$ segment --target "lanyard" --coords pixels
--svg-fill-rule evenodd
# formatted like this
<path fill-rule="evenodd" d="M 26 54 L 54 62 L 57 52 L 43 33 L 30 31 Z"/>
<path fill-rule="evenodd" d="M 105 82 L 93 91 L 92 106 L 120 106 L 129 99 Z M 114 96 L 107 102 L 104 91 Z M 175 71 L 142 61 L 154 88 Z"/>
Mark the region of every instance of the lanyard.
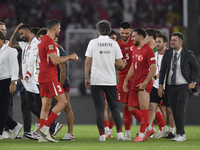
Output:
<path fill-rule="evenodd" d="M 27 47 L 25 46 L 22 57 L 22 62 L 24 60 L 25 54 L 25 52 L 26 54 L 28 50 L 31 43 L 34 38 L 35 37 L 33 37 L 30 42 L 29 42 Z M 24 61 L 24 63 L 25 63 L 25 62 Z"/>

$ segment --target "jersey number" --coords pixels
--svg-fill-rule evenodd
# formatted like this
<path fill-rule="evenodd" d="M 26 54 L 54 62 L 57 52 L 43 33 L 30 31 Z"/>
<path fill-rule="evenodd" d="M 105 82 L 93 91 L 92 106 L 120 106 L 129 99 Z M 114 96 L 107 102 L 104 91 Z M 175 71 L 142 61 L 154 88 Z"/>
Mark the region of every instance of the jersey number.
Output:
<path fill-rule="evenodd" d="M 61 92 L 62 90 L 60 86 L 61 85 L 57 85 L 58 91 Z"/>
<path fill-rule="evenodd" d="M 129 58 L 129 53 L 126 53 L 126 60 L 130 59 Z"/>

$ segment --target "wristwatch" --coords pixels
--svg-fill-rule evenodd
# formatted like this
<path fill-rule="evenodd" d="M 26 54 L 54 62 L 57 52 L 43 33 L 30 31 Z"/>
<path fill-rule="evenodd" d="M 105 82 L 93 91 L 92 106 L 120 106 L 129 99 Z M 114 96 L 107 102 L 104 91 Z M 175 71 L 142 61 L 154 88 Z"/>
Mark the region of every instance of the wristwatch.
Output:
<path fill-rule="evenodd" d="M 11 84 L 16 85 L 17 84 L 16 80 L 15 82 L 11 82 Z"/>

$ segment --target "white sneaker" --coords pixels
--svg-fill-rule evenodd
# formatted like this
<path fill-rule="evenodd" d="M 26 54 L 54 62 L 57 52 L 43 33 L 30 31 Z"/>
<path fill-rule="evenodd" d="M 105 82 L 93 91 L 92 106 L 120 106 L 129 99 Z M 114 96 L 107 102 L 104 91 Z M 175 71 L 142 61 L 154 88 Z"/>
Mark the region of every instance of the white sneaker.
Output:
<path fill-rule="evenodd" d="M 186 137 L 184 133 L 182 136 L 179 134 L 178 134 L 171 140 L 174 141 L 185 141 L 186 139 Z"/>
<path fill-rule="evenodd" d="M 38 140 L 38 142 L 48 142 L 48 140 L 41 136 L 40 137 Z"/>
<path fill-rule="evenodd" d="M 2 136 L 4 139 L 7 139 L 11 137 L 12 136 L 10 136 L 8 131 L 3 131 Z"/>
<path fill-rule="evenodd" d="M 16 137 L 16 139 L 29 139 L 24 135 L 28 132 L 22 132 L 21 134 Z"/>
<path fill-rule="evenodd" d="M 106 141 L 106 135 L 104 134 L 105 135 L 100 135 L 99 137 L 99 141 Z"/>
<path fill-rule="evenodd" d="M 41 135 L 42 136 L 46 139 L 51 142 L 59 142 L 57 141 L 51 137 L 50 132 L 49 134 L 49 129 L 48 131 L 44 130 L 44 125 L 43 127 L 39 129 L 39 131 Z"/>
<path fill-rule="evenodd" d="M 56 126 L 54 132 L 52 135 L 55 136 L 61 129 L 63 125 L 58 122 L 57 121 Z"/>
<path fill-rule="evenodd" d="M 28 138 L 34 140 L 40 140 L 38 139 L 42 136 L 40 134 L 35 131 L 27 133 L 23 134 Z"/>
<path fill-rule="evenodd" d="M 131 135 L 130 134 L 126 134 L 123 139 L 125 141 L 131 141 Z"/>
<path fill-rule="evenodd" d="M 22 125 L 19 123 L 17 123 L 17 124 L 13 130 L 11 139 L 15 139 L 20 132 L 23 126 L 24 125 Z"/>
<path fill-rule="evenodd" d="M 70 134 L 71 133 L 67 133 L 62 139 L 59 140 L 65 140 L 74 141 L 75 140 L 75 136 Z"/>
<path fill-rule="evenodd" d="M 182 135 L 183 141 L 186 141 L 186 135 L 184 134 Z"/>
<path fill-rule="evenodd" d="M 105 130 L 105 134 L 107 138 L 108 137 L 112 138 L 113 136 L 111 134 L 110 130 Z"/>
<path fill-rule="evenodd" d="M 158 132 L 156 136 L 156 138 L 160 138 L 165 137 L 167 136 L 169 132 L 169 128 L 167 126 L 163 126 L 165 127 L 162 127 L 162 131 Z"/>
<path fill-rule="evenodd" d="M 117 140 L 119 141 L 123 141 L 124 139 L 124 137 L 123 132 L 118 132 L 117 135 Z"/>

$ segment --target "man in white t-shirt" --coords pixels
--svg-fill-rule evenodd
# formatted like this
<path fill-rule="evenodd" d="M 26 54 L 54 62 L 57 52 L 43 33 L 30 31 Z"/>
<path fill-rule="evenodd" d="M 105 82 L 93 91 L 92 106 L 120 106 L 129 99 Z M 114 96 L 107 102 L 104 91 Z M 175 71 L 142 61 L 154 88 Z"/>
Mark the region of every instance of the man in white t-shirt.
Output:
<path fill-rule="evenodd" d="M 99 141 L 106 141 L 106 136 L 104 130 L 104 110 L 105 104 L 104 93 L 105 93 L 109 107 L 112 113 L 117 129 L 117 140 L 123 140 L 123 135 L 121 122 L 121 118 L 117 107 L 116 96 L 116 76 L 115 67 L 119 69 L 123 69 L 123 62 L 121 58 L 123 57 L 119 46 L 116 41 L 112 40 L 108 36 L 111 30 L 110 24 L 105 20 L 97 22 L 96 27 L 98 32 L 100 36 L 97 38 L 90 41 L 85 54 L 86 58 L 85 65 L 85 85 L 87 89 L 91 89 L 94 102 L 96 111 L 97 123 L 100 135 L 99 137 Z M 92 61 L 91 72 L 90 76 L 89 73 L 91 63 Z"/>

